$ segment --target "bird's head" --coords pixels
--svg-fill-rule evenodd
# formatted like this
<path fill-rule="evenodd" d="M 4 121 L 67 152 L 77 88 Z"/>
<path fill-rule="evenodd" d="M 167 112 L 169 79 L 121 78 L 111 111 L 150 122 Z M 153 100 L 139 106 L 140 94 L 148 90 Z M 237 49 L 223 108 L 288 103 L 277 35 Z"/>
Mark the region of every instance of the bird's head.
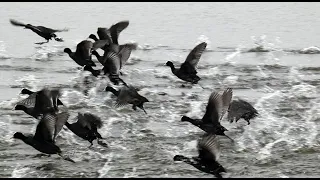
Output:
<path fill-rule="evenodd" d="M 167 61 L 166 64 L 166 66 L 172 67 L 173 65 L 174 64 L 170 61 Z"/>
<path fill-rule="evenodd" d="M 69 54 L 72 53 L 71 49 L 70 48 L 66 48 L 65 47 L 64 52 Z"/>
<path fill-rule="evenodd" d="M 25 136 L 20 132 L 16 132 L 13 136 L 13 138 L 18 139 L 23 139 Z"/>

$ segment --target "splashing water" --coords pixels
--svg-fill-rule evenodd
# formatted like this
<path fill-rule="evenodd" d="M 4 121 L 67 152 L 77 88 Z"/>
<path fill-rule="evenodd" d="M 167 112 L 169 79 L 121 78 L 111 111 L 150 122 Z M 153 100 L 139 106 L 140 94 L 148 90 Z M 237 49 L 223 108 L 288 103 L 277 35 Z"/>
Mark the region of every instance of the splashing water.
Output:
<path fill-rule="evenodd" d="M 105 156 L 108 157 L 107 161 L 104 165 L 100 170 L 98 170 L 99 175 L 98 178 L 102 178 L 105 177 L 112 167 L 109 165 L 109 163 L 112 159 L 113 155 L 113 153 L 111 153 Z"/>

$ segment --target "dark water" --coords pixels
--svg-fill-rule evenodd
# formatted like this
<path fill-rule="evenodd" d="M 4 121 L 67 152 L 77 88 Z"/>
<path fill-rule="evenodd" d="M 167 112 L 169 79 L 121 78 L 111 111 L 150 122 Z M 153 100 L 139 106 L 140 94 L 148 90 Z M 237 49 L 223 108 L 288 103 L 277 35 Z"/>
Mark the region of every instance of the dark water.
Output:
<path fill-rule="evenodd" d="M 319 94 L 320 78 L 319 50 L 316 46 L 320 39 L 318 15 L 319 3 L 184 3 L 19 3 L 0 3 L 0 78 L 0 177 L 209 177 L 213 176 L 201 172 L 186 164 L 173 162 L 173 156 L 180 153 L 189 156 L 196 155 L 196 142 L 203 132 L 188 123 L 179 122 L 182 115 L 202 118 L 209 95 L 212 91 L 230 87 L 234 89 L 234 98 L 242 98 L 253 104 L 261 114 L 248 125 L 242 119 L 236 124 L 230 124 L 225 120 L 221 123 L 229 130 L 227 135 L 235 139 L 236 144 L 232 144 L 225 138 L 220 138 L 222 152 L 219 161 L 227 170 L 223 177 L 319 177 L 319 144 L 320 98 Z M 98 131 L 108 140 L 110 148 L 106 149 L 96 144 L 88 150 L 89 143 L 81 139 L 68 130 L 63 129 L 57 138 L 57 144 L 78 163 L 72 164 L 56 156 L 38 158 L 36 150 L 20 141 L 11 138 L 14 132 L 34 133 L 38 121 L 21 112 L 12 110 L 16 102 L 24 97 L 18 95 L 22 88 L 38 90 L 46 85 L 63 88 L 63 96 L 61 100 L 68 106 L 71 113 L 70 122 L 74 121 L 77 112 L 90 112 L 98 115 L 104 120 L 104 127 Z M 74 50 L 77 43 L 85 39 L 99 27 L 103 26 L 107 27 L 121 20 L 130 20 L 130 26 L 120 34 L 119 43 L 135 42 L 139 44 L 138 49 L 132 53 L 128 62 L 123 70 L 123 79 L 140 89 L 139 93 L 150 100 L 145 105 L 148 115 L 139 110 L 135 113 L 129 105 L 122 108 L 114 108 L 114 97 L 102 89 L 111 82 L 106 79 L 93 78 L 90 88 L 83 86 L 83 78 L 91 75 L 78 69 L 77 65 L 62 51 L 66 46 Z M 174 76 L 165 64 L 169 59 L 176 64 L 183 62 L 192 48 L 204 40 L 209 45 L 199 61 L 198 73 L 202 80 L 197 85 L 181 88 L 183 82 Z M 41 46 L 33 44 L 43 40 L 31 31 L 12 26 L 9 22 L 10 18 L 28 23 L 56 28 L 69 27 L 69 32 L 58 33 L 66 42 L 52 42 Z M 84 89 L 89 89 L 89 96 L 83 94 Z"/>

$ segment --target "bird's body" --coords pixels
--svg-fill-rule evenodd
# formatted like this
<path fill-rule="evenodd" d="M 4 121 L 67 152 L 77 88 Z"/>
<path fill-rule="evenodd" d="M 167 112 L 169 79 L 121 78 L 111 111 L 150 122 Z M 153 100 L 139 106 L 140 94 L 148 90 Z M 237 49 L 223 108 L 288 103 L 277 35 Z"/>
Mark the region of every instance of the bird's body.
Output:
<path fill-rule="evenodd" d="M 197 75 L 196 67 L 199 61 L 201 56 L 205 49 L 206 49 L 207 43 L 203 42 L 196 46 L 189 54 L 186 59 L 184 63 L 181 64 L 180 68 L 175 68 L 174 64 L 170 61 L 169 61 L 165 64 L 170 67 L 173 74 L 178 77 L 178 78 L 187 82 L 190 82 L 196 85 L 201 78 L 198 76 Z"/>
<path fill-rule="evenodd" d="M 58 32 L 68 31 L 68 29 L 63 29 L 61 30 L 48 28 L 43 26 L 34 26 L 30 24 L 25 24 L 12 19 L 10 19 L 10 23 L 15 26 L 21 26 L 31 30 L 40 36 L 47 40 L 47 42 L 43 42 L 37 43 L 35 44 L 41 44 L 48 43 L 53 37 L 56 41 L 63 42 L 63 39 L 58 37 L 57 36 L 55 33 Z"/>
<path fill-rule="evenodd" d="M 230 105 L 228 116 L 227 118 L 230 123 L 234 122 L 233 121 L 237 122 L 238 120 L 242 118 L 246 121 L 247 121 L 248 125 L 250 124 L 250 120 L 258 116 L 259 114 L 257 110 L 249 103 L 241 99 L 237 99 L 239 100 L 233 100 Z"/>
<path fill-rule="evenodd" d="M 136 106 L 137 107 L 138 107 L 144 111 L 146 113 L 145 109 L 144 109 L 143 105 L 145 102 L 149 102 L 149 100 L 139 94 L 138 93 L 136 89 L 132 86 L 128 86 L 126 85 L 119 89 L 118 91 L 111 87 L 112 86 L 107 86 L 105 89 L 105 91 L 109 91 L 113 93 L 117 98 L 116 106 L 122 106 L 128 104 L 132 104 L 132 108 L 133 110 L 137 110 Z"/>
<path fill-rule="evenodd" d="M 25 143 L 31 146 L 40 152 L 47 154 L 56 154 L 61 153 L 61 149 L 53 143 L 52 142 L 48 142 L 44 140 L 38 138 L 34 136 L 25 136 L 21 133 L 16 133 L 14 138 L 22 140 Z"/>
<path fill-rule="evenodd" d="M 66 126 L 74 133 L 78 136 L 85 140 L 89 141 L 91 145 L 90 146 L 94 145 L 92 144 L 93 140 L 97 139 L 98 143 L 101 144 L 99 140 L 99 139 L 103 139 L 99 132 L 98 133 L 97 129 L 102 127 L 103 124 L 101 119 L 95 115 L 94 115 L 90 113 L 83 113 L 85 114 L 78 113 L 77 120 L 78 118 L 77 122 L 71 124 L 67 122 L 66 121 Z"/>
<path fill-rule="evenodd" d="M 208 103 L 206 107 L 206 111 L 202 119 L 192 119 L 186 116 L 181 117 L 181 121 L 185 121 L 189 122 L 198 127 L 204 131 L 208 133 L 213 133 L 213 134 L 225 136 L 232 140 L 232 139 L 227 136 L 226 136 L 224 132 L 228 130 L 220 124 L 220 121 L 229 107 L 230 101 L 231 101 L 233 92 L 231 88 L 227 88 L 221 95 L 217 92 L 212 92 L 209 98 Z"/>
<path fill-rule="evenodd" d="M 212 134 L 205 134 L 198 142 L 198 156 L 189 158 L 182 155 L 175 155 L 173 159 L 175 161 L 181 161 L 191 165 L 197 169 L 203 172 L 211 174 L 218 178 L 222 178 L 222 177 L 220 173 L 227 171 L 225 169 L 218 161 L 220 154 L 220 146 L 218 143 L 216 135 Z"/>
<path fill-rule="evenodd" d="M 94 42 L 94 43 L 88 40 L 84 40 L 77 44 L 76 51 L 74 52 L 72 52 L 70 48 L 66 48 L 65 47 L 64 52 L 68 54 L 70 58 L 74 60 L 79 66 L 86 66 L 84 65 L 92 66 L 96 66 L 96 65 L 92 60 L 92 51 L 104 46 L 104 45 L 108 43 L 108 41 L 102 40 L 101 40 Z"/>

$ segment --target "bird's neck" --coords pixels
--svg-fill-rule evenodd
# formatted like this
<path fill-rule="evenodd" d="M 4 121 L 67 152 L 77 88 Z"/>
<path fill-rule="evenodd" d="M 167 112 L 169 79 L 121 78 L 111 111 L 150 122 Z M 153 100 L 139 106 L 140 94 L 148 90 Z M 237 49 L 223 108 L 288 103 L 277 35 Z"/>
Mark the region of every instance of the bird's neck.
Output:
<path fill-rule="evenodd" d="M 119 91 L 115 90 L 115 89 L 111 87 L 106 90 L 111 92 L 116 96 L 120 95 L 119 94 Z"/>
<path fill-rule="evenodd" d="M 101 57 L 99 53 L 96 51 L 92 51 L 92 54 L 96 56 L 97 60 L 98 59 Z"/>
<path fill-rule="evenodd" d="M 32 144 L 32 138 L 30 138 L 24 135 L 20 136 L 16 139 L 19 139 L 23 141 L 23 142 L 32 146 L 33 142 Z"/>
<path fill-rule="evenodd" d="M 175 73 L 176 69 L 172 63 L 170 66 L 172 72 Z"/>
<path fill-rule="evenodd" d="M 70 129 L 71 127 L 71 125 L 67 120 L 65 124 L 67 127 L 68 128 Z"/>
<path fill-rule="evenodd" d="M 203 124 L 202 120 L 198 119 L 192 119 L 186 116 L 183 116 L 182 121 L 186 121 L 191 123 L 196 126 L 199 127 Z"/>
<path fill-rule="evenodd" d="M 185 162 L 185 163 L 189 164 L 193 164 L 193 163 L 190 158 L 180 155 L 179 161 Z"/>

